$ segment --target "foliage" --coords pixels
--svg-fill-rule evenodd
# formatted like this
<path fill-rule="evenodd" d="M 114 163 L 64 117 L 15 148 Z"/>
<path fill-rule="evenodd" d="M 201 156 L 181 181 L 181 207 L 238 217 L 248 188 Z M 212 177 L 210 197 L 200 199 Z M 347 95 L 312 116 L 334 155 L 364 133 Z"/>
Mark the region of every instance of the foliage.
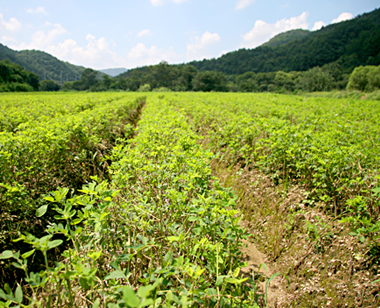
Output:
<path fill-rule="evenodd" d="M 61 61 L 49 54 L 48 53 L 36 50 L 29 50 L 15 51 L 1 44 L 0 45 L 0 60 L 8 60 L 23 67 L 27 70 L 32 72 L 38 76 L 39 80 L 52 80 L 58 83 L 65 81 L 73 81 L 77 80 L 84 69 L 84 67 L 73 65 L 67 62 Z"/>
<path fill-rule="evenodd" d="M 30 249 L 22 253 L 5 250 L 0 255 L 1 260 L 12 260 L 12 265 L 25 273 L 26 286 L 12 289 L 5 284 L 0 292 L 3 306 L 24 305 L 31 307 L 79 307 L 89 305 L 97 307 L 192 307 L 196 306 L 219 307 L 256 307 L 260 297 L 254 280 L 240 276 L 241 263 L 239 248 L 246 235 L 239 225 L 240 215 L 233 207 L 235 197 L 231 191 L 222 188 L 216 178 L 212 177 L 209 165 L 212 154 L 204 150 L 198 142 L 199 137 L 192 129 L 185 114 L 165 101 L 151 97 L 144 110 L 135 139 L 131 141 L 121 139 L 108 157 L 112 162 L 109 181 L 94 177 L 77 192 L 58 186 L 56 190 L 44 196 L 44 201 L 35 213 L 40 219 L 55 213 L 46 228 L 47 235 L 41 237 L 29 234 L 20 234 L 16 241 L 30 245 Z M 39 271 L 31 270 L 28 263 L 36 257 L 38 251 L 42 254 L 43 266 Z M 55 263 L 48 260 L 49 253 L 52 249 L 59 257 Z M 103 107 L 98 114 L 104 116 L 110 111 Z M 58 138 L 63 132 L 52 130 Z M 114 99 L 107 107 L 116 105 Z M 92 118 L 87 123 L 95 124 Z M 105 127 L 99 127 L 101 133 Z"/>
<path fill-rule="evenodd" d="M 300 40 L 306 37 L 312 33 L 308 30 L 300 29 L 296 29 L 294 30 L 290 30 L 279 34 L 270 39 L 269 41 L 261 45 L 261 46 L 265 46 L 274 48 L 288 43 L 295 40 Z"/>
<path fill-rule="evenodd" d="M 350 76 L 350 78 L 347 87 L 348 90 L 356 90 L 369 92 L 380 89 L 380 65 L 378 66 L 360 66 L 355 69 Z"/>
<path fill-rule="evenodd" d="M 297 88 L 298 88 L 305 92 L 326 91 L 332 90 L 333 78 L 329 73 L 318 67 L 315 67 L 303 73 L 299 79 L 297 84 Z"/>
<path fill-rule="evenodd" d="M 222 92 L 227 90 L 227 84 L 226 86 L 227 81 L 226 78 L 223 73 L 210 71 L 204 71 L 206 72 L 201 72 L 197 73 L 197 74 L 192 81 L 193 89 L 195 91 L 209 92 L 212 91 Z"/>
<path fill-rule="evenodd" d="M 141 85 L 138 90 L 138 92 L 150 92 L 151 88 L 149 84 L 143 84 L 145 85 Z"/>
<path fill-rule="evenodd" d="M 345 211 L 346 201 L 357 196 L 367 196 L 372 218 L 377 216 L 378 211 L 375 198 L 368 196 L 368 187 L 375 183 L 379 168 L 378 143 L 379 130 L 378 121 L 378 103 L 371 101 L 343 101 L 330 99 L 294 97 L 277 95 L 228 94 L 224 95 L 203 95 L 194 93 L 181 96 L 181 100 L 171 98 L 192 117 L 195 128 L 206 135 L 212 149 L 231 164 L 238 162 L 248 166 L 253 165 L 272 175 L 275 181 L 285 183 L 289 181 L 300 183 L 311 192 L 310 197 L 317 201 L 323 201 L 328 204 L 327 210 L 335 214 L 339 214 Z"/>
<path fill-rule="evenodd" d="M 60 89 L 60 85 L 55 82 L 51 80 L 42 80 L 40 84 L 40 91 L 59 91 Z"/>
<path fill-rule="evenodd" d="M 25 83 L 14 82 L 10 83 L 0 84 L 0 92 L 31 92 L 35 90 L 29 85 Z"/>
<path fill-rule="evenodd" d="M 242 49 L 228 53 L 216 59 L 198 61 L 194 61 L 189 63 L 201 71 L 219 71 L 230 75 L 234 74 L 239 75 L 251 71 L 257 73 L 261 72 L 292 71 L 305 71 L 317 66 L 321 67 L 330 63 L 341 61 L 346 72 L 350 73 L 356 66 L 363 65 L 380 65 L 380 8 L 368 13 L 364 14 L 353 19 L 339 23 L 329 25 L 317 31 L 312 32 L 300 39 L 291 40 L 286 44 L 275 47 L 261 46 L 254 49 Z"/>
<path fill-rule="evenodd" d="M 29 71 L 24 70 L 20 65 L 13 63 L 7 60 L 2 60 L 4 61 L 0 61 L 0 92 L 18 92 L 16 91 L 24 92 L 38 90 L 39 86 L 39 80 L 37 75 Z"/>
<path fill-rule="evenodd" d="M 83 94 L 57 95 L 45 94 L 39 94 L 34 96 L 2 96 L 0 119 L 1 126 L 0 139 L 0 206 L 1 210 L 0 227 L 1 249 L 26 249 L 24 245 L 14 244 L 10 240 L 16 236 L 18 231 L 25 232 L 33 232 L 36 236 L 40 236 L 44 230 L 40 222 L 54 221 L 51 211 L 42 219 L 33 217 L 32 213 L 43 203 L 43 196 L 60 185 L 67 187 L 75 191 L 81 187 L 91 175 L 96 175 L 100 178 L 108 178 L 106 157 L 118 138 L 130 138 L 130 129 L 126 124 L 133 123 L 134 109 L 142 107 L 142 101 L 136 101 L 137 95 L 130 95 L 128 99 L 123 94 L 104 94 L 95 97 Z M 12 274 L 8 265 L 4 265 L 3 274 L 0 279 L 0 285 Z M 4 102 L 5 97 L 10 100 Z M 35 263 L 39 260 L 37 256 Z"/>

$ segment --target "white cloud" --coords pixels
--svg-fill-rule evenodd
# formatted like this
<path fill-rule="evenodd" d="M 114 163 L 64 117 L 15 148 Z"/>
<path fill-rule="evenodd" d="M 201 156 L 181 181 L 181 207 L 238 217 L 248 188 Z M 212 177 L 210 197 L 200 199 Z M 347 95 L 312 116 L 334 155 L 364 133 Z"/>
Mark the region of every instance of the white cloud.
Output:
<path fill-rule="evenodd" d="M 179 59 L 180 56 L 175 53 L 172 47 L 167 50 L 166 51 L 153 45 L 148 49 L 143 43 L 139 43 L 134 47 L 132 48 L 130 52 L 128 52 L 127 57 L 127 62 L 128 62 L 126 66 L 130 67 L 134 67 L 146 65 L 150 65 L 157 64 L 162 61 L 166 61 L 171 63 Z"/>
<path fill-rule="evenodd" d="M 181 3 L 186 2 L 184 1 L 189 1 L 187 0 L 150 0 L 151 4 L 155 6 L 162 6 L 168 2 Z"/>
<path fill-rule="evenodd" d="M 141 31 L 137 34 L 137 37 L 148 36 L 152 35 L 152 31 L 151 33 L 149 29 L 145 29 Z"/>
<path fill-rule="evenodd" d="M 345 12 L 341 14 L 336 18 L 331 21 L 331 24 L 338 23 L 347 20 L 351 19 L 354 17 L 352 13 Z M 322 21 L 316 21 L 312 29 L 312 31 L 318 30 L 320 29 L 324 26 L 326 26 L 326 24 Z"/>
<path fill-rule="evenodd" d="M 266 22 L 262 20 L 257 20 L 253 28 L 247 33 L 243 35 L 243 40 L 240 47 L 254 48 L 262 44 L 270 39 L 276 35 L 283 32 L 295 29 L 308 29 L 308 25 L 307 20 L 308 13 L 304 12 L 301 15 L 287 19 L 278 20 L 276 23 L 272 24 Z"/>
<path fill-rule="evenodd" d="M 187 46 L 187 59 L 190 60 L 199 60 L 203 59 L 208 56 L 208 46 L 215 44 L 221 41 L 221 38 L 218 33 L 211 33 L 207 31 L 201 36 L 202 37 L 197 36 L 193 38 L 194 42 L 188 45 Z"/>
<path fill-rule="evenodd" d="M 40 13 L 47 14 L 47 13 L 44 8 L 40 6 L 40 7 L 35 8 L 37 9 L 29 8 L 25 11 L 27 11 L 27 13 L 32 14 Z"/>
<path fill-rule="evenodd" d="M 14 31 L 19 30 L 22 26 L 20 22 L 15 18 L 10 18 L 9 21 L 5 21 L 2 14 L 0 12 L 0 30 L 6 29 L 6 30 L 10 31 Z"/>
<path fill-rule="evenodd" d="M 313 31 L 318 30 L 327 25 L 322 21 L 318 21 L 316 22 L 315 22 L 313 27 L 312 30 Z"/>
<path fill-rule="evenodd" d="M 67 39 L 62 43 L 55 46 L 51 45 L 46 48 L 46 51 L 59 58 L 74 64 L 101 69 L 118 66 L 126 64 L 123 58 L 119 57 L 116 53 L 111 51 L 108 43 L 104 37 L 97 39 L 94 35 L 89 34 L 85 37 L 88 42 L 86 46 L 84 47 L 79 46 L 75 40 L 71 39 Z"/>
<path fill-rule="evenodd" d="M 235 9 L 239 10 L 244 8 L 248 6 L 256 0 L 238 0 L 236 4 L 236 5 Z"/>
<path fill-rule="evenodd" d="M 347 20 L 352 19 L 354 17 L 352 13 L 347 12 L 343 12 L 345 13 L 340 14 L 337 18 L 332 20 L 332 24 L 341 22 Z"/>
<path fill-rule="evenodd" d="M 40 30 L 34 33 L 32 37 L 32 39 L 30 43 L 26 43 L 24 42 L 17 46 L 12 46 L 12 48 L 19 49 L 17 50 L 24 49 L 38 49 L 43 50 L 47 47 L 52 44 L 55 39 L 61 35 L 67 33 L 66 29 L 63 28 L 61 24 L 53 24 L 53 29 L 49 30 L 46 34 L 44 31 Z"/>
<path fill-rule="evenodd" d="M 1 37 L 1 43 L 2 41 L 5 45 L 6 44 L 10 42 L 16 43 L 17 41 L 15 38 L 4 36 Z"/>

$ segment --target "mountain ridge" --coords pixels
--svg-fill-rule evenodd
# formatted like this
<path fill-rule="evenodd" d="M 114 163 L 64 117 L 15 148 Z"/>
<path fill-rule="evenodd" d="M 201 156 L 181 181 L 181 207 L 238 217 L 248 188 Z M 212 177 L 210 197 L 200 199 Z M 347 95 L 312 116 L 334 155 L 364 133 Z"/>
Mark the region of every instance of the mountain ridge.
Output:
<path fill-rule="evenodd" d="M 74 65 L 68 62 L 63 61 L 43 51 L 37 50 L 26 50 L 16 51 L 0 43 L 0 60 L 7 60 L 20 65 L 25 69 L 34 73 L 37 74 L 40 80 L 53 80 L 59 83 L 67 81 L 71 81 L 80 79 L 80 76 L 86 67 Z"/>

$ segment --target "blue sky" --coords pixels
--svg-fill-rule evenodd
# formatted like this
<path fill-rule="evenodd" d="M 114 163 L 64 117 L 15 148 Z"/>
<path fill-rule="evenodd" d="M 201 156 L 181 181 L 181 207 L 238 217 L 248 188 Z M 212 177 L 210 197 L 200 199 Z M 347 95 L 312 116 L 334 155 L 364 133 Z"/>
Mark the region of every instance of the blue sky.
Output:
<path fill-rule="evenodd" d="M 321 0 L 317 1 L 305 0 L 218 0 L 112 0 L 104 1 L 70 0 L 61 1 L 49 0 L 27 0 L 9 1 L 0 1 L 0 42 L 14 49 L 36 49 L 45 51 L 61 59 L 77 65 L 99 69 L 118 67 L 131 68 L 144 65 L 156 64 L 163 60 L 172 63 L 180 63 L 207 58 L 218 57 L 227 52 L 243 48 L 255 48 L 279 33 L 296 28 L 315 30 L 325 25 L 351 18 L 380 7 L 378 0 L 337 0 L 331 1 Z"/>

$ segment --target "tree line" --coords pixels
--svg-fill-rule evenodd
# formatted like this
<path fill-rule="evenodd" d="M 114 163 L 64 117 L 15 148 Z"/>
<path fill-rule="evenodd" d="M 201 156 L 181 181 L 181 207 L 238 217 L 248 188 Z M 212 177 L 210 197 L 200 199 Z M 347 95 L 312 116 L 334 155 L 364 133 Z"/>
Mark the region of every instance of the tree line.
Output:
<path fill-rule="evenodd" d="M 85 69 L 78 81 L 65 82 L 62 87 L 53 80 L 44 80 L 40 82 L 37 75 L 24 69 L 19 65 L 3 59 L 0 63 L 0 92 L 43 91 L 56 91 L 60 90 L 71 91 L 113 91 L 117 90 L 126 91 L 177 91 L 228 92 L 267 92 L 286 93 L 340 90 L 348 89 L 368 92 L 380 89 L 380 66 L 359 66 L 350 74 L 346 73 L 339 61 L 319 67 L 315 67 L 303 72 L 295 71 L 287 72 L 283 71 L 271 72 L 248 72 L 238 75 L 229 75 L 216 71 L 199 71 L 192 65 L 170 65 L 166 62 L 162 62 L 157 65 L 135 69 L 113 78 L 107 75 L 91 69 Z"/>
<path fill-rule="evenodd" d="M 160 64 L 132 70 L 113 78 L 90 69 L 86 69 L 82 74 L 81 80 L 63 83 L 62 90 L 71 90 L 82 91 L 86 90 L 93 91 L 121 90 L 126 91 L 199 91 L 208 92 L 212 91 L 219 92 L 269 92 L 284 93 L 326 91 L 350 89 L 348 90 L 372 91 L 380 88 L 380 66 L 363 66 L 356 68 L 352 74 L 346 72 L 339 61 L 319 67 L 315 67 L 303 72 L 297 71 L 287 72 L 283 71 L 271 72 L 248 72 L 238 75 L 229 75 L 216 71 L 199 71 L 192 65 L 170 65 L 163 60 Z M 364 81 L 364 86 L 358 86 L 358 82 L 362 85 Z"/>

